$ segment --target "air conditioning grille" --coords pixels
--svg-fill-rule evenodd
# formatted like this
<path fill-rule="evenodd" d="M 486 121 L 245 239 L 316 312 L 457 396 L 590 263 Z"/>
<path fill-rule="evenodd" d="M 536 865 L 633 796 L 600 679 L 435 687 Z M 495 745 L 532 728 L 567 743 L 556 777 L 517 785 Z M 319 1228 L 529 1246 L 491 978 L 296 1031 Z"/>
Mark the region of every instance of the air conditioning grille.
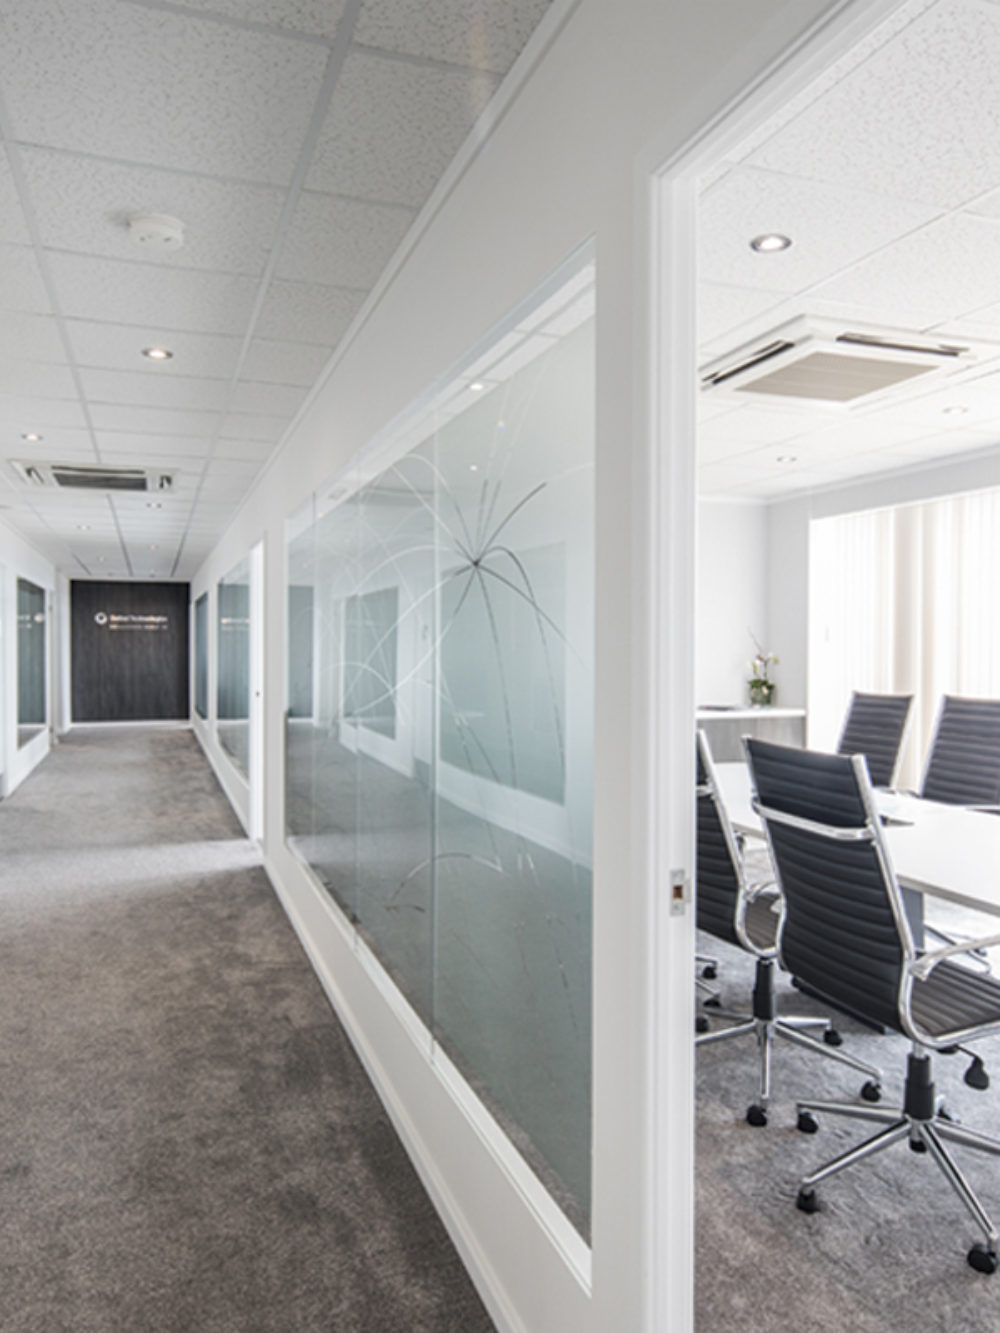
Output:
<path fill-rule="evenodd" d="M 59 487 L 104 490 L 129 491 L 145 491 L 149 490 L 147 472 L 142 469 L 103 467 L 74 467 L 53 464 L 51 468 L 52 477 Z"/>
<path fill-rule="evenodd" d="M 744 385 L 735 386 L 735 392 L 847 403 L 863 396 L 930 372 L 935 366 L 883 359 L 876 359 L 819 351 L 814 351 L 791 363 L 780 366 Z"/>

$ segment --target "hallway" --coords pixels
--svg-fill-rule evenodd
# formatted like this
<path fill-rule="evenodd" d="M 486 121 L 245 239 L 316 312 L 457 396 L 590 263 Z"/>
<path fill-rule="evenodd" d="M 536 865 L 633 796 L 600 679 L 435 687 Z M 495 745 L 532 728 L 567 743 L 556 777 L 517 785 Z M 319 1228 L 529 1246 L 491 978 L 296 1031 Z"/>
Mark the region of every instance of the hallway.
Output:
<path fill-rule="evenodd" d="M 484 1333 L 493 1328 L 441 1225 L 224 796 L 190 730 L 109 727 L 75 730 L 0 808 L 0 1330 L 13 1333 Z"/>

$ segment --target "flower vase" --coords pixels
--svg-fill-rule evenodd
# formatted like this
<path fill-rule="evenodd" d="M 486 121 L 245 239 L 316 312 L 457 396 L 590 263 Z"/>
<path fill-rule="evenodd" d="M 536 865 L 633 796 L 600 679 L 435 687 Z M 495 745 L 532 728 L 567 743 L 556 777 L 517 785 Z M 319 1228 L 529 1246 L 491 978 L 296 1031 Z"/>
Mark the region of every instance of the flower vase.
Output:
<path fill-rule="evenodd" d="M 773 705 L 776 688 L 774 682 L 768 681 L 750 685 L 750 702 L 753 707 Z"/>

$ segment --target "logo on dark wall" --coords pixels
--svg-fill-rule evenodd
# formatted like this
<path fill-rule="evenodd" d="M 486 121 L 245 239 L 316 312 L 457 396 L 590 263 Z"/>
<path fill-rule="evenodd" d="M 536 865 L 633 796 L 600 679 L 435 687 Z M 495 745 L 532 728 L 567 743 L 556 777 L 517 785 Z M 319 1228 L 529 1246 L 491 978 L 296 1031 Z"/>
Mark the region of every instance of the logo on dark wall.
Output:
<path fill-rule="evenodd" d="M 96 624 L 103 626 L 107 624 L 108 618 L 107 614 L 104 612 L 97 612 L 94 616 L 94 620 Z"/>

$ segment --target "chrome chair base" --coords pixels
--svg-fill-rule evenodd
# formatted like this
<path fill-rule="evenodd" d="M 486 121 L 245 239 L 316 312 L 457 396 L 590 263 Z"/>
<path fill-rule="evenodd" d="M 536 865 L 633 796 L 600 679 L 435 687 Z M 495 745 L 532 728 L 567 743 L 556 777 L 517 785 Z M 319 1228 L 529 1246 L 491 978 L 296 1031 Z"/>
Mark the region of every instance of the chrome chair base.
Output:
<path fill-rule="evenodd" d="M 881 1072 L 876 1068 L 839 1049 L 840 1038 L 827 1018 L 808 1016 L 777 1016 L 774 989 L 774 959 L 758 959 L 757 979 L 753 994 L 754 1010 L 752 1014 L 739 1013 L 707 1005 L 701 1012 L 713 1017 L 730 1020 L 734 1026 L 696 1036 L 696 1047 L 752 1034 L 756 1037 L 760 1059 L 758 1100 L 750 1105 L 746 1114 L 747 1123 L 757 1127 L 766 1125 L 771 1095 L 771 1067 L 773 1046 L 777 1037 L 820 1055 L 833 1059 L 868 1076 L 861 1093 L 868 1101 L 877 1102 L 881 1096 Z M 823 1030 L 823 1040 L 818 1040 L 807 1032 L 811 1027 Z"/>
<path fill-rule="evenodd" d="M 940 1107 L 930 1075 L 930 1057 L 913 1052 L 909 1056 L 904 1105 L 895 1107 L 865 1106 L 849 1103 L 800 1100 L 797 1105 L 799 1130 L 810 1133 L 819 1128 L 812 1113 L 830 1113 L 884 1126 L 876 1134 L 844 1152 L 801 1180 L 796 1204 L 800 1210 L 811 1214 L 821 1208 L 814 1186 L 845 1168 L 867 1159 L 905 1139 L 913 1152 L 929 1153 L 984 1235 L 985 1243 L 974 1244 L 966 1256 L 970 1265 L 982 1273 L 996 1272 L 1000 1237 L 995 1225 L 948 1150 L 947 1142 L 1000 1156 L 1000 1141 L 953 1122 Z"/>

